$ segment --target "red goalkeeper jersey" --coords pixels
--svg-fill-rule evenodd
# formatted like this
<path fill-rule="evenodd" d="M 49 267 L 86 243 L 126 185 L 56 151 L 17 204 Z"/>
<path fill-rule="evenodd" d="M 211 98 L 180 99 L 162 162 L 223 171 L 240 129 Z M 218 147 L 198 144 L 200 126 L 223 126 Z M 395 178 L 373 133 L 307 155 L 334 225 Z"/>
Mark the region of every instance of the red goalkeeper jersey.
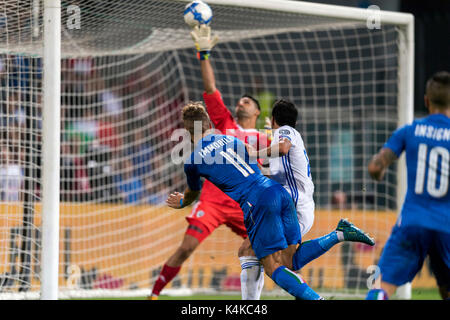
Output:
<path fill-rule="evenodd" d="M 206 107 L 211 120 L 217 130 L 221 131 L 221 133 L 234 136 L 258 150 L 268 147 L 270 143 L 268 136 L 255 129 L 244 129 L 238 125 L 228 108 L 225 106 L 220 93 L 217 89 L 213 94 L 202 93 Z M 225 206 L 239 208 L 239 204 L 233 200 L 208 180 L 205 179 L 199 201 L 213 202 Z"/>

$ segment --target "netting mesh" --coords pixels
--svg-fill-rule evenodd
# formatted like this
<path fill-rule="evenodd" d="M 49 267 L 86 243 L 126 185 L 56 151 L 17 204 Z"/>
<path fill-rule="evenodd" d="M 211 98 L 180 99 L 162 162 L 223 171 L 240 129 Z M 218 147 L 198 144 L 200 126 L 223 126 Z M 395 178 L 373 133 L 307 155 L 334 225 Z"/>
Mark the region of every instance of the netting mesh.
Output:
<path fill-rule="evenodd" d="M 88 295 L 96 290 L 104 295 L 128 290 L 149 292 L 161 266 L 177 247 L 187 226 L 184 218 L 190 209 L 181 212 L 168 209 L 163 203 L 170 191 L 183 191 L 185 184 L 182 167 L 171 162 L 171 151 L 177 142 L 170 139 L 175 128 L 181 128 L 180 111 L 185 101 L 202 99 L 202 85 L 199 64 L 182 14 L 186 1 L 124 1 L 62 1 L 62 2 L 61 157 L 61 177 L 60 288 L 62 292 L 69 289 Z M 368 30 L 365 25 L 349 21 L 265 10 L 212 5 L 214 16 L 212 27 L 222 40 L 212 53 L 217 85 L 231 111 L 242 93 L 251 93 L 260 99 L 264 115 L 269 115 L 271 103 L 278 96 L 292 100 L 299 108 L 299 130 L 303 136 L 310 160 L 317 208 L 315 224 L 306 238 L 318 237 L 334 229 L 339 218 L 347 217 L 372 234 L 379 241 L 375 249 L 351 244 L 339 245 L 301 271 L 309 284 L 323 292 L 350 292 L 366 290 L 367 266 L 374 264 L 395 219 L 396 182 L 393 168 L 389 170 L 386 181 L 376 185 L 370 181 L 365 168 L 369 159 L 398 123 L 399 70 L 398 27 L 385 25 L 381 30 Z M 1 155 L 0 292 L 37 292 L 39 288 L 41 207 L 40 202 L 42 78 L 42 2 L 8 0 L 0 5 Z M 168 289 L 183 287 L 197 289 L 238 290 L 240 267 L 236 252 L 242 240 L 222 225 L 200 246 Z M 277 288 L 269 278 L 264 289 L 268 292 Z"/>
<path fill-rule="evenodd" d="M 94 55 L 108 55 L 125 53 L 150 52 L 169 50 L 185 47 L 192 47 L 192 42 L 181 30 L 189 31 L 181 16 L 188 1 L 152 0 L 143 1 L 131 0 L 119 5 L 113 0 L 98 0 L 68 1 L 62 0 L 62 54 L 67 56 Z M 352 23 L 348 20 L 327 18 L 283 12 L 277 12 L 261 9 L 214 5 L 214 28 L 223 41 L 242 39 L 258 35 L 271 34 L 285 31 L 291 28 L 296 29 L 302 28 L 307 29 L 320 26 Z M 5 40 L 8 50 L 13 51 L 32 53 L 42 53 L 42 20 L 43 2 L 30 0 L 9 0 L 4 3 L 4 8 L 0 8 L 0 16 L 6 28 L 2 36 Z M 250 22 L 247 17 L 252 17 Z"/>

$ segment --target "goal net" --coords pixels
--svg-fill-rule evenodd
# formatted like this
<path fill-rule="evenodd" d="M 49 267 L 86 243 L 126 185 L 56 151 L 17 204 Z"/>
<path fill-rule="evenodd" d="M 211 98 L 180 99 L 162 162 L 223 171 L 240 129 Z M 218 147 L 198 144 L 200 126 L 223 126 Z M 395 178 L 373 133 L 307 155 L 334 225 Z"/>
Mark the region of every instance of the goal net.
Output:
<path fill-rule="evenodd" d="M 62 44 L 61 53 L 61 151 L 60 183 L 59 297 L 115 296 L 148 296 L 162 265 L 180 244 L 187 226 L 185 219 L 192 209 L 170 210 L 164 202 L 169 192 L 184 190 L 185 180 L 182 165 L 172 163 L 171 153 L 179 141 L 171 138 L 173 131 L 181 127 L 180 110 L 188 100 L 201 100 L 203 89 L 199 65 L 183 14 L 186 1 L 130 0 L 118 4 L 105 0 L 63 1 L 61 5 Z M 398 200 L 404 189 L 395 167 L 389 168 L 385 181 L 374 184 L 365 170 L 370 158 L 398 125 L 408 120 L 410 73 L 405 71 L 408 65 L 408 36 L 405 19 L 381 19 L 381 26 L 366 23 L 371 15 L 365 10 L 287 1 L 227 1 L 209 1 L 214 13 L 212 31 L 221 38 L 211 57 L 218 88 L 231 112 L 239 97 L 246 92 L 260 99 L 263 115 L 269 115 L 272 100 L 282 97 L 293 101 L 299 109 L 298 127 L 307 147 L 315 189 L 316 213 L 314 224 L 306 239 L 322 236 L 335 228 L 339 219 L 345 216 L 375 237 L 377 244 L 374 248 L 351 243 L 340 244 L 300 271 L 313 288 L 325 295 L 365 295 L 373 273 L 369 266 L 375 265 L 396 218 Z M 43 0 L 5 0 L 0 5 L 0 104 L 1 108 L 0 221 L 0 297 L 38 298 L 41 283 L 42 163 L 42 106 Z M 179 274 L 162 293 L 213 292 L 238 292 L 240 267 L 237 252 L 242 240 L 222 225 L 205 240 L 183 266 Z M 264 294 L 284 294 L 266 277 Z"/>

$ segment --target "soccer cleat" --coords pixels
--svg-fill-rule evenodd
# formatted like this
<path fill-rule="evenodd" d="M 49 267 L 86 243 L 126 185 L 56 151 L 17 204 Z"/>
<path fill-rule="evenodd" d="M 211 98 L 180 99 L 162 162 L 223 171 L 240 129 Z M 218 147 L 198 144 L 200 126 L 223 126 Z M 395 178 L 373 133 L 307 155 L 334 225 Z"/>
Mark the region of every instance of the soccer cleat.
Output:
<path fill-rule="evenodd" d="M 338 233 L 341 232 L 345 241 L 360 242 L 373 246 L 375 243 L 373 239 L 366 233 L 362 230 L 358 228 L 353 224 L 346 219 L 341 219 L 338 224 L 336 230 Z"/>
<path fill-rule="evenodd" d="M 158 300 L 158 296 L 154 295 L 149 295 L 151 296 L 147 296 L 147 300 Z"/>

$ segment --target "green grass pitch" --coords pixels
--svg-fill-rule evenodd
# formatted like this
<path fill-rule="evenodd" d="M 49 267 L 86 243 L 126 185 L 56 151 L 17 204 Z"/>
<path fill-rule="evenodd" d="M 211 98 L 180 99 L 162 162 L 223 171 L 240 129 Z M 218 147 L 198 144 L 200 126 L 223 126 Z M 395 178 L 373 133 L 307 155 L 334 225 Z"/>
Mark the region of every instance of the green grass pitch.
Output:
<path fill-rule="evenodd" d="M 226 294 L 221 295 L 219 294 L 213 295 L 197 294 L 199 295 L 179 296 L 173 296 L 161 295 L 159 300 L 240 300 L 241 298 L 239 294 L 234 295 L 230 295 Z M 441 300 L 439 293 L 437 289 L 422 289 L 418 288 L 412 290 L 412 300 Z M 146 297 L 122 297 L 118 298 L 101 298 L 85 299 L 88 300 L 146 300 Z M 294 300 L 290 296 L 282 295 L 278 296 L 262 296 L 260 300 Z M 363 298 L 354 298 L 332 297 L 327 297 L 327 299 L 331 300 L 363 300 Z"/>

